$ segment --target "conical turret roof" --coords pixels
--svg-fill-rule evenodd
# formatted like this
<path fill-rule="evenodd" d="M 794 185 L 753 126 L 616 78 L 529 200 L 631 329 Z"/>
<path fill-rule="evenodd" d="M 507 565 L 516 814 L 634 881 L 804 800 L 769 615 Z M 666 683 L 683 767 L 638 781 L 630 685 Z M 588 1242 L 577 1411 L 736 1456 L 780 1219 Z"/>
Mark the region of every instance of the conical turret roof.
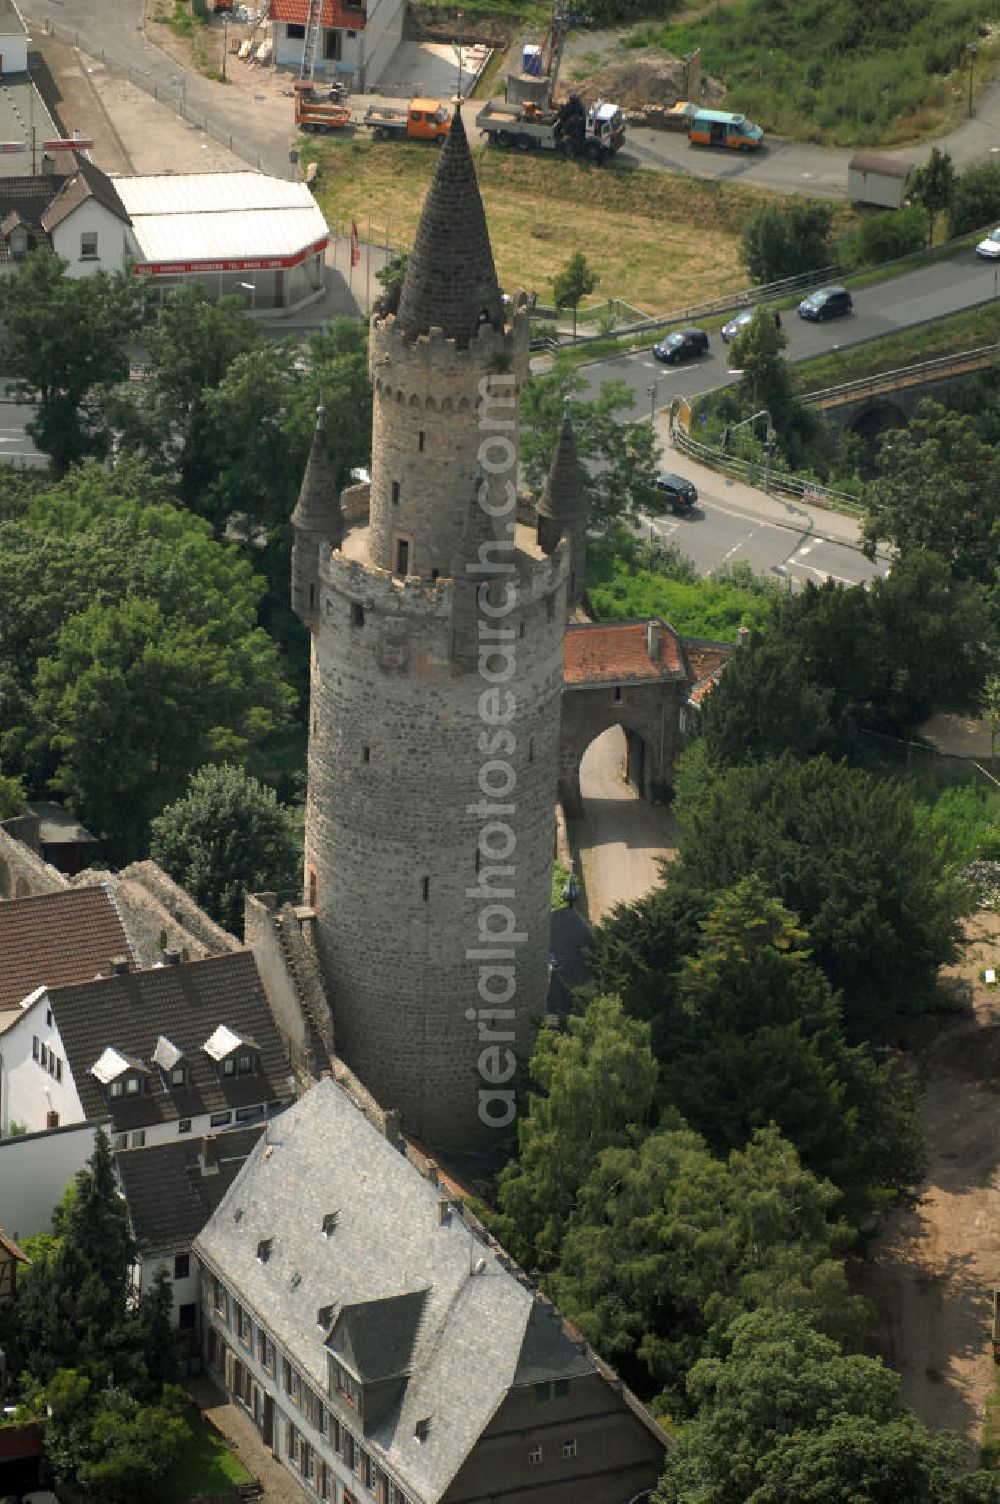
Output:
<path fill-rule="evenodd" d="M 317 418 L 307 462 L 296 505 L 291 520 L 293 527 L 303 531 L 319 535 L 334 545 L 339 545 L 343 538 L 344 524 L 335 478 L 326 443 L 323 409 L 321 405 L 317 410 Z"/>
<path fill-rule="evenodd" d="M 460 111 L 456 106 L 449 135 L 445 141 L 424 206 L 400 297 L 397 322 L 407 339 L 414 339 L 438 325 L 461 348 L 466 347 L 485 321 L 500 329 L 503 323 L 503 301 L 497 278 L 484 210 Z"/>
<path fill-rule="evenodd" d="M 546 481 L 537 508 L 539 514 L 558 523 L 565 529 L 586 525 L 588 518 L 588 503 L 583 470 L 579 460 L 572 420 L 567 402 Z"/>

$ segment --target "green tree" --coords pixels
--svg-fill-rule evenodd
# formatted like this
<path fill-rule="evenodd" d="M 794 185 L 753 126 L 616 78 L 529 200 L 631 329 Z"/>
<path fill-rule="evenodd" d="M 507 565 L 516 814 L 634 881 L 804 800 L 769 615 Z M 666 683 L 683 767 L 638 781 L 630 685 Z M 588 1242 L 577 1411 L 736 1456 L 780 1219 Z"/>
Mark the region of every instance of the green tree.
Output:
<path fill-rule="evenodd" d="M 108 451 L 111 436 L 95 401 L 98 388 L 126 380 L 129 374 L 128 343 L 142 320 L 143 301 L 137 278 L 122 275 L 70 278 L 67 264 L 43 250 L 33 253 L 0 283 L 0 355 L 6 375 L 19 383 L 27 395 L 37 394 L 37 414 L 26 426 L 40 451 L 49 455 L 58 474 L 86 456 L 103 457 Z"/>
<path fill-rule="evenodd" d="M 566 1233 L 559 1267 L 547 1282 L 560 1307 L 638 1386 L 663 1388 L 671 1409 L 681 1400 L 685 1374 L 736 1316 L 748 1310 L 800 1310 L 837 1337 L 858 1343 L 864 1328 L 864 1303 L 849 1294 L 841 1257 L 851 1238 L 850 1230 L 831 1216 L 838 1193 L 803 1169 L 793 1148 L 772 1128 L 758 1132 L 746 1147 L 723 1160 L 713 1158 L 698 1135 L 683 1127 L 666 1126 L 635 1147 L 605 1148 L 582 1187 Z"/>
<path fill-rule="evenodd" d="M 658 451 L 651 423 L 623 421 L 623 415 L 635 407 L 635 394 L 622 382 L 602 383 L 598 398 L 588 402 L 571 396 L 585 387 L 585 382 L 569 368 L 561 366 L 547 374 L 529 379 L 521 405 L 521 460 L 529 485 L 539 490 L 547 475 L 568 396 L 578 454 L 582 459 L 594 461 L 592 467 L 584 466 L 592 529 L 608 532 L 622 523 L 634 523 L 642 513 L 658 513 L 664 510 L 662 496 L 655 487 Z"/>
<path fill-rule="evenodd" d="M 646 1026 L 624 1016 L 619 999 L 603 996 L 592 1001 L 583 1016 L 570 1016 L 563 1031 L 540 1031 L 530 1064 L 531 1090 L 527 1107 L 518 1120 L 518 1157 L 502 1170 L 497 1191 L 505 1243 L 522 1263 L 546 1269 L 554 1264 L 574 1198 L 604 1147 L 633 1143 L 651 1112 L 657 1073 Z"/>
<path fill-rule="evenodd" d="M 25 799 L 25 791 L 22 779 L 18 776 L 0 774 L 0 820 L 5 820 L 20 813 L 24 807 Z"/>
<path fill-rule="evenodd" d="M 780 353 L 788 344 L 787 335 L 777 326 L 771 309 L 762 306 L 757 308 L 751 321 L 732 344 L 732 363 L 742 371 L 739 392 L 745 403 L 751 404 L 751 411 L 766 409 L 775 423 L 787 416 L 792 398 L 791 380 L 788 366 Z"/>
<path fill-rule="evenodd" d="M 938 969 L 958 954 L 960 919 L 970 901 L 961 883 L 944 872 L 938 854 L 921 840 L 914 822 L 912 799 L 905 788 L 820 757 L 801 763 L 787 754 L 774 761 L 714 772 L 696 748 L 684 758 L 678 786 L 681 861 L 670 868 L 669 880 L 704 915 L 715 896 L 753 870 L 806 928 L 813 958 L 842 996 L 848 1036 L 863 1040 L 895 1017 L 915 1011 L 933 996 Z"/>
<path fill-rule="evenodd" d="M 660 1057 L 664 1096 L 718 1153 L 740 1148 L 755 1129 L 775 1123 L 813 1173 L 832 1181 L 844 1195 L 844 1207 L 854 1218 L 902 1189 L 912 1189 L 927 1169 L 912 1100 L 890 1066 L 877 1067 L 864 1045 L 849 1049 L 843 1038 L 840 1006 L 824 973 L 810 960 L 805 930 L 756 877 L 748 877 L 718 898 L 703 923 L 699 950 L 683 959 L 678 980 L 679 1019 L 669 1049 Z"/>
<path fill-rule="evenodd" d="M 151 1397 L 159 1396 L 166 1385 L 175 1383 L 178 1376 L 178 1362 L 177 1339 L 173 1324 L 173 1284 L 162 1265 L 156 1272 L 151 1288 L 141 1298 L 136 1320 L 136 1344 L 141 1355 Z"/>
<path fill-rule="evenodd" d="M 552 280 L 555 308 L 559 310 L 568 307 L 572 309 L 573 317 L 573 338 L 574 344 L 576 339 L 578 305 L 583 298 L 593 292 L 599 280 L 581 251 L 572 254 L 565 265 Z"/>
<path fill-rule="evenodd" d="M 986 224 L 1000 222 L 1000 164 L 992 161 L 968 167 L 959 175 L 955 183 L 948 212 L 948 233 L 953 237 L 978 229 Z"/>
<path fill-rule="evenodd" d="M 244 768 L 225 764 L 204 766 L 191 775 L 185 796 L 167 807 L 151 824 L 150 854 L 212 917 L 233 933 L 241 933 L 244 899 L 247 891 L 274 890 L 283 898 L 301 894 L 301 849 L 294 815 L 279 803 L 273 790 L 246 773 Z"/>
<path fill-rule="evenodd" d="M 395 314 L 398 310 L 399 302 L 410 258 L 409 251 L 401 251 L 390 255 L 381 269 L 375 272 L 376 280 L 382 285 L 383 291 L 379 299 L 379 310 L 382 315 Z"/>
<path fill-rule="evenodd" d="M 158 1499 L 164 1496 L 170 1472 L 189 1436 L 181 1390 L 167 1385 L 157 1403 L 146 1405 L 119 1385 L 96 1390 L 86 1376 L 65 1367 L 56 1372 L 46 1386 L 30 1391 L 30 1408 L 45 1419 L 47 1461 L 59 1484 L 75 1485 L 103 1504 L 132 1504 L 136 1498 Z"/>
<path fill-rule="evenodd" d="M 703 1358 L 689 1373 L 687 1388 L 698 1413 L 667 1452 L 665 1472 L 654 1498 L 656 1504 L 820 1504 L 954 1504 L 998 1500 L 1000 1492 L 995 1476 L 982 1472 L 957 1476 L 960 1448 L 956 1439 L 945 1434 L 934 1437 L 901 1405 L 898 1376 L 873 1359 L 840 1353 L 836 1343 L 812 1328 L 805 1312 L 756 1310 L 739 1317 L 727 1332 L 724 1355 Z"/>
<path fill-rule="evenodd" d="M 741 258 L 753 282 L 762 284 L 820 269 L 832 261 L 831 230 L 834 212 L 829 205 L 809 202 L 788 205 L 765 205 L 750 216 L 744 228 L 741 240 Z"/>
<path fill-rule="evenodd" d="M 920 206 L 914 204 L 904 208 L 883 212 L 865 214 L 855 229 L 841 239 L 838 245 L 838 258 L 845 270 L 884 263 L 919 250 L 927 244 L 932 217 Z"/>
<path fill-rule="evenodd" d="M 936 402 L 923 401 L 912 423 L 887 435 L 879 448 L 877 477 L 865 488 L 864 544 L 870 558 L 879 543 L 888 543 L 904 556 L 928 549 L 943 558 L 959 578 L 976 580 L 985 587 L 993 586 L 1000 558 L 1000 455 L 977 437 L 973 417 L 950 412 Z"/>
<path fill-rule="evenodd" d="M 938 214 L 948 210 L 954 197 L 957 178 L 951 155 L 933 146 L 927 162 L 912 175 L 909 184 L 909 193 L 912 200 L 923 207 L 927 212 L 929 222 L 927 240 L 929 244 L 933 244 L 934 223 Z"/>

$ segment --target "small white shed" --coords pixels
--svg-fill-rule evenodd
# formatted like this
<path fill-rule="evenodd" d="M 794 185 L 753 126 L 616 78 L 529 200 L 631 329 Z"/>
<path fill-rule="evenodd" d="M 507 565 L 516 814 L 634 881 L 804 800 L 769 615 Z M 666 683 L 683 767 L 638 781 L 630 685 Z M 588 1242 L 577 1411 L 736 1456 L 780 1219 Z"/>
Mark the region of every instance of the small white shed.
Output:
<path fill-rule="evenodd" d="M 25 25 L 17 9 L 12 0 L 0 0 L 0 74 L 19 74 L 27 71 L 27 49 L 28 43 Z"/>
<path fill-rule="evenodd" d="M 850 160 L 848 166 L 848 197 L 852 202 L 879 206 L 893 209 L 901 207 L 905 196 L 907 182 L 914 165 L 898 158 L 867 152 L 857 152 Z"/>

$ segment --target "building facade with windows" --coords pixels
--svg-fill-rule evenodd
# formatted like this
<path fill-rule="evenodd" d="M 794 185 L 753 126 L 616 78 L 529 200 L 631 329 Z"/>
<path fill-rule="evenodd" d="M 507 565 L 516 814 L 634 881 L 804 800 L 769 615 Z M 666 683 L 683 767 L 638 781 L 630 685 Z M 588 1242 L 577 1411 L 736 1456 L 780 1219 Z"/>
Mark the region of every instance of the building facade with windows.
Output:
<path fill-rule="evenodd" d="M 12 1122 L 32 1133 L 80 1122 L 107 1122 L 113 1149 L 137 1148 L 256 1122 L 285 1105 L 293 1093 L 287 1077 L 287 1054 L 272 1017 L 251 952 L 243 951 L 182 963 L 176 953 L 164 952 L 165 962 L 146 971 L 130 971 L 127 957 L 113 958 L 109 974 L 64 987 L 39 987 L 20 1003 L 20 1016 L 1 1036 L 4 1075 L 0 1131 L 10 1133 Z"/>
<path fill-rule="evenodd" d="M 318 80 L 340 77 L 347 80 L 357 93 L 373 90 L 402 39 L 405 14 L 405 0 L 322 0 L 312 74 Z M 302 70 L 311 0 L 270 0 L 269 14 L 274 34 L 274 61 L 279 66 Z"/>
<path fill-rule="evenodd" d="M 252 1418 L 264 1442 L 294 1475 L 308 1497 L 345 1504 L 486 1504 L 500 1496 L 514 1504 L 624 1504 L 658 1480 L 667 1438 L 635 1398 L 457 1201 L 446 1193 L 431 1162 L 416 1163 L 379 1132 L 335 1081 L 326 1078 L 285 1113 L 253 1151 L 194 1245 L 200 1268 L 204 1355 L 211 1371 Z"/>

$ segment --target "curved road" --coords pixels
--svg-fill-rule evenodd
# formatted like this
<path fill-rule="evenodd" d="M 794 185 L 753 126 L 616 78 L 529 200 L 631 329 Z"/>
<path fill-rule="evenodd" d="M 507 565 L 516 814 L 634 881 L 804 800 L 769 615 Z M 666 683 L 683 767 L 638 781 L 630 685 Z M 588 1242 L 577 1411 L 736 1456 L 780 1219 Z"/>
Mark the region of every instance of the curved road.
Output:
<path fill-rule="evenodd" d="M 189 109 L 208 116 L 243 138 L 269 170 L 280 175 L 288 174 L 290 133 L 254 111 L 253 97 L 186 71 L 147 41 L 142 28 L 143 0 L 19 0 L 24 17 L 37 24 L 50 20 L 65 31 L 78 33 L 82 49 L 97 57 L 104 51 L 108 58 L 158 77 L 162 82 L 178 82 L 183 74 Z M 691 148 L 685 138 L 658 131 L 632 129 L 621 160 L 624 167 L 648 167 L 715 179 L 739 181 L 780 192 L 797 192 L 839 199 L 846 198 L 848 150 L 811 146 L 773 137 L 759 153 L 747 154 Z M 991 83 L 976 102 L 975 115 L 946 136 L 895 150 L 890 154 L 915 164 L 925 160 L 933 144 L 949 151 L 958 168 L 1000 156 L 1000 76 Z"/>

